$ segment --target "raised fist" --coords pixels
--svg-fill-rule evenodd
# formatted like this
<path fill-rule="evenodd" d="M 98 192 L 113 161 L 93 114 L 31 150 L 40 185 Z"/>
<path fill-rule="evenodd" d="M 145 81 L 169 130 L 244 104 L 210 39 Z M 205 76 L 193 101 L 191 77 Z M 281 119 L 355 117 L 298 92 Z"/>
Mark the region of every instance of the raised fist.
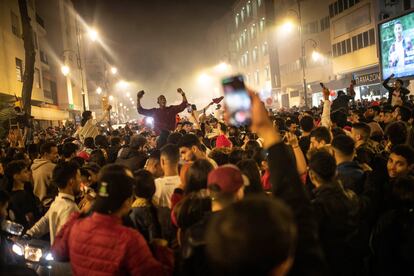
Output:
<path fill-rule="evenodd" d="M 144 90 L 142 90 L 137 93 L 137 98 L 140 99 L 142 98 L 145 93 Z"/>

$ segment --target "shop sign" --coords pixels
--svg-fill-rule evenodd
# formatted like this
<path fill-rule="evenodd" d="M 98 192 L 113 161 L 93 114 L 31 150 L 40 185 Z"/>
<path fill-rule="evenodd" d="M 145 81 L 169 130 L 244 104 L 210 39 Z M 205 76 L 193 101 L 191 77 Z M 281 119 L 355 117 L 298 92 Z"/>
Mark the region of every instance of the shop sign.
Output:
<path fill-rule="evenodd" d="M 365 85 L 379 83 L 380 81 L 380 79 L 379 72 L 374 72 L 374 73 L 359 75 L 360 76 L 355 76 L 356 85 Z"/>

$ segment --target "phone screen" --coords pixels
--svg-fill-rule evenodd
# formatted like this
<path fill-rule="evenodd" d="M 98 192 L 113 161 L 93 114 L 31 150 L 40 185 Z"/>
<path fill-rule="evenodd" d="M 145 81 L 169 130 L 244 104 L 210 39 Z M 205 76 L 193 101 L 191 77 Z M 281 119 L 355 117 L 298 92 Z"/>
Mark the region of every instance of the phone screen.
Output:
<path fill-rule="evenodd" d="M 236 126 L 243 126 L 251 124 L 251 99 L 245 87 L 243 77 L 242 75 L 235 76 L 223 79 L 222 82 L 224 93 L 224 103 L 227 111 L 229 115 L 229 124 Z"/>

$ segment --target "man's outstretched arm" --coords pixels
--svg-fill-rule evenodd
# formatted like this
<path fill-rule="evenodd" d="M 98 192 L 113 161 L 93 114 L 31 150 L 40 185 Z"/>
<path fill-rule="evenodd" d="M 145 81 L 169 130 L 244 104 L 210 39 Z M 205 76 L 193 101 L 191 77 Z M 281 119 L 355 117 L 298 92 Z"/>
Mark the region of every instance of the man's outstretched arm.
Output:
<path fill-rule="evenodd" d="M 137 93 L 137 110 L 138 114 L 140 114 L 146 116 L 152 116 L 155 109 L 155 108 L 150 109 L 146 109 L 142 107 L 141 102 L 142 96 L 146 93 L 142 90 Z"/>

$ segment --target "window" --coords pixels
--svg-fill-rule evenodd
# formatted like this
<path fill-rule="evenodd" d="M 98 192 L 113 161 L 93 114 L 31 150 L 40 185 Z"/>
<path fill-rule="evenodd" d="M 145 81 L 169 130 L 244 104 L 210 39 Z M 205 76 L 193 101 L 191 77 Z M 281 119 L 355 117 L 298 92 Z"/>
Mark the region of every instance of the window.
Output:
<path fill-rule="evenodd" d="M 247 18 L 248 17 L 252 16 L 251 15 L 251 3 L 252 2 L 248 1 L 246 7 Z"/>
<path fill-rule="evenodd" d="M 259 75 L 259 71 L 257 70 L 255 73 L 255 84 L 258 85 L 259 85 L 260 81 Z"/>
<path fill-rule="evenodd" d="M 253 60 L 253 62 L 256 62 L 257 60 L 257 48 L 256 46 L 253 50 L 252 56 Z"/>
<path fill-rule="evenodd" d="M 259 23 L 259 28 L 260 32 L 264 32 L 263 31 L 265 27 L 265 18 L 262 18 Z"/>
<path fill-rule="evenodd" d="M 19 22 L 19 18 L 12 10 L 11 12 L 11 16 L 12 32 L 15 35 L 20 38 L 21 36 L 20 26 Z"/>
<path fill-rule="evenodd" d="M 344 12 L 343 11 L 344 9 L 343 0 L 338 0 L 338 13 Z"/>
<path fill-rule="evenodd" d="M 265 75 L 266 81 L 270 80 L 270 70 L 269 66 L 266 66 L 265 69 Z"/>
<path fill-rule="evenodd" d="M 237 52 L 240 48 L 239 42 L 237 39 L 236 41 L 236 46 Z"/>
<path fill-rule="evenodd" d="M 249 64 L 249 54 L 248 50 L 245 54 L 245 65 L 248 66 Z"/>
<path fill-rule="evenodd" d="M 239 15 L 238 13 L 235 17 L 235 21 L 236 29 L 238 29 L 239 25 Z"/>
<path fill-rule="evenodd" d="M 251 33 L 251 37 L 253 40 L 256 36 L 256 26 L 254 23 L 251 27 L 250 31 Z"/>
<path fill-rule="evenodd" d="M 268 45 L 266 41 L 262 46 L 262 49 L 263 55 L 267 55 L 268 53 Z"/>
<path fill-rule="evenodd" d="M 257 0 L 259 8 L 262 4 L 262 0 Z"/>
<path fill-rule="evenodd" d="M 352 7 L 355 3 L 355 1 L 353 0 L 349 0 L 349 7 Z"/>
<path fill-rule="evenodd" d="M 363 44 L 363 39 L 362 34 L 358 34 L 360 35 L 357 35 L 358 45 L 358 49 L 360 49 L 364 47 Z"/>
<path fill-rule="evenodd" d="M 357 37 L 355 36 L 353 37 L 352 38 L 352 45 L 353 51 L 354 51 L 358 50 Z"/>
<path fill-rule="evenodd" d="M 244 9 L 246 8 L 243 7 L 241 11 L 241 21 L 244 22 L 245 17 L 245 13 Z"/>
<path fill-rule="evenodd" d="M 23 67 L 22 60 L 18 58 L 15 58 L 16 68 L 16 73 L 17 79 L 18 81 L 22 81 L 23 73 Z"/>
<path fill-rule="evenodd" d="M 349 8 L 348 1 L 349 0 L 343 0 L 344 4 L 343 2 L 344 7 L 344 11 L 345 10 Z"/>
<path fill-rule="evenodd" d="M 325 16 L 327 17 L 322 18 L 320 21 L 321 32 L 325 30 L 330 28 L 330 21 L 329 16 Z"/>
<path fill-rule="evenodd" d="M 334 5 L 334 14 L 337 15 L 338 13 L 338 2 L 335 2 Z"/>
<path fill-rule="evenodd" d="M 335 58 L 337 55 L 337 51 L 336 44 L 332 45 L 332 53 Z"/>
<path fill-rule="evenodd" d="M 347 53 L 351 53 L 352 51 L 351 43 L 351 39 L 347 39 L 346 42 L 346 51 Z"/>
<path fill-rule="evenodd" d="M 41 71 L 37 68 L 35 68 L 34 77 L 34 87 L 37 88 L 41 88 L 40 72 Z"/>
<path fill-rule="evenodd" d="M 372 45 L 375 44 L 375 34 L 374 29 L 370 29 L 372 30 L 369 30 L 369 36 L 370 44 L 368 45 Z"/>
<path fill-rule="evenodd" d="M 334 6 L 335 5 L 331 4 L 329 6 L 329 14 L 330 18 L 334 17 L 335 13 L 334 15 Z"/>
<path fill-rule="evenodd" d="M 363 34 L 363 38 L 364 46 L 365 47 L 369 46 L 369 43 L 368 32 L 364 32 Z"/>

